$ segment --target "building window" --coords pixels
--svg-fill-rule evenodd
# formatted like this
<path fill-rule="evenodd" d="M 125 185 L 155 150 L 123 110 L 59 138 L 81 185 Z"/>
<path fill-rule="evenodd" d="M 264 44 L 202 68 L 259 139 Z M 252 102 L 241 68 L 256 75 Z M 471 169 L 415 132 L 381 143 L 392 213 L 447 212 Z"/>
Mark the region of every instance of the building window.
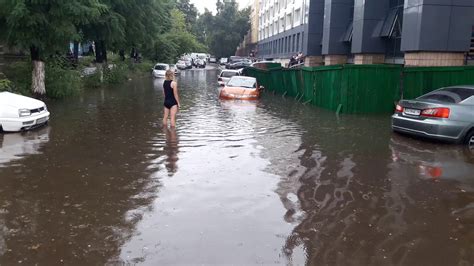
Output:
<path fill-rule="evenodd" d="M 396 8 L 392 8 L 386 18 L 384 22 L 383 26 L 381 30 L 380 37 L 396 37 L 399 35 L 401 35 L 402 23 L 401 19 L 403 14 L 403 9 L 402 7 L 398 7 Z"/>
<path fill-rule="evenodd" d="M 291 14 L 287 14 L 286 23 L 286 25 L 287 29 L 289 26 L 291 29 L 292 20 L 292 16 Z"/>
<path fill-rule="evenodd" d="M 309 9 L 310 11 L 309 5 L 309 1 L 306 1 L 305 6 L 305 15 L 304 13 L 305 18 L 304 21 L 305 19 L 305 24 L 308 24 L 309 16 Z"/>
<path fill-rule="evenodd" d="M 346 29 L 346 31 L 344 35 L 343 40 L 345 42 L 350 42 L 352 41 L 353 33 L 353 23 L 351 20 L 351 23 L 349 25 Z"/>
<path fill-rule="evenodd" d="M 300 33 L 297 34 L 297 39 L 296 44 L 297 42 L 297 46 L 296 50 L 299 51 L 300 51 Z"/>
<path fill-rule="evenodd" d="M 295 9 L 294 21 L 294 25 L 297 26 L 301 24 L 301 9 L 297 9 L 296 11 Z"/>
<path fill-rule="evenodd" d="M 293 38 L 292 49 L 293 47 L 292 51 L 295 52 L 296 50 L 296 34 L 293 34 Z"/>

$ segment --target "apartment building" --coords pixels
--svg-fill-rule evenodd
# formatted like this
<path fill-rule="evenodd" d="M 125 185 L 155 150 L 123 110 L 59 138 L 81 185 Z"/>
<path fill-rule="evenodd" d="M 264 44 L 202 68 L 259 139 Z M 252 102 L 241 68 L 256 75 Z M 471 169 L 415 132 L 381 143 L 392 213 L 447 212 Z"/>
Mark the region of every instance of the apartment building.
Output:
<path fill-rule="evenodd" d="M 258 38 L 259 26 L 259 4 L 260 0 L 253 0 L 251 7 L 251 12 L 250 19 L 251 27 L 248 33 L 244 37 L 243 41 L 238 45 L 235 56 L 249 56 L 254 57 L 257 49 Z"/>
<path fill-rule="evenodd" d="M 306 65 L 329 65 L 346 63 L 363 64 L 390 63 L 404 64 L 408 66 L 447 66 L 462 65 L 466 63 L 472 43 L 474 20 L 474 0 L 260 0 L 258 57 L 263 58 L 286 59 L 300 50 L 307 56 Z"/>
<path fill-rule="evenodd" d="M 259 14 L 259 25 L 258 38 L 259 42 L 258 49 L 258 56 L 264 58 L 288 59 L 293 55 L 299 52 L 307 53 L 307 39 L 305 26 L 308 22 L 309 0 L 259 0 L 260 9 Z"/>

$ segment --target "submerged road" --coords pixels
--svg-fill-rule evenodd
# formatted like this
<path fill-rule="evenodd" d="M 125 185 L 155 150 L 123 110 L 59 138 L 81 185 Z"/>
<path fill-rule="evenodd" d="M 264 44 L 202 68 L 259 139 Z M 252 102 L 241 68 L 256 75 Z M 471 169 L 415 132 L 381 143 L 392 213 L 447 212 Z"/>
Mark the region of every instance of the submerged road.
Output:
<path fill-rule="evenodd" d="M 75 265 L 129 264 L 150 265 L 198 264 L 363 265 L 471 265 L 474 259 L 474 156 L 457 146 L 429 143 L 391 134 L 389 116 L 336 116 L 332 113 L 266 93 L 259 102 L 222 102 L 218 100 L 217 69 L 183 71 L 178 79 L 183 103 L 176 131 L 161 128 L 163 94 L 160 80 L 145 79 L 135 80 L 114 88 L 87 91 L 82 97 L 48 104 L 53 115 L 49 127 L 26 133 L 0 135 L 0 264 Z"/>

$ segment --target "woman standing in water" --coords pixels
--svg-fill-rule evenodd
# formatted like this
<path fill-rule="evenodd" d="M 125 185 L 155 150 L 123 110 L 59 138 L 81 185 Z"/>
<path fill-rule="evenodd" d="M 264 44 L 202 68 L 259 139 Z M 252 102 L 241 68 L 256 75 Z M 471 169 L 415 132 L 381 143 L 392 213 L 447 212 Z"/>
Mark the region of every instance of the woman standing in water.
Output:
<path fill-rule="evenodd" d="M 174 72 L 171 70 L 167 70 L 165 76 L 165 80 L 163 84 L 165 98 L 164 105 L 164 109 L 163 126 L 167 126 L 168 118 L 170 115 L 171 126 L 173 129 L 176 125 L 176 115 L 180 106 L 180 102 L 178 92 L 178 86 L 174 79 Z"/>

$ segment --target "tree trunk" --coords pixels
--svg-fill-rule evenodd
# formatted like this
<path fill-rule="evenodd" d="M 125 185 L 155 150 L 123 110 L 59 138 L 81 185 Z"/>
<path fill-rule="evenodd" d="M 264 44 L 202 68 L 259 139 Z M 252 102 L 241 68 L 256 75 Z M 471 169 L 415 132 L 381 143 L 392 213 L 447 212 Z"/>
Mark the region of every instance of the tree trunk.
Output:
<path fill-rule="evenodd" d="M 45 83 L 45 64 L 42 60 L 41 61 L 39 48 L 35 47 L 31 47 L 30 49 L 31 55 L 31 59 L 33 64 L 32 79 L 32 85 L 31 87 L 33 94 L 38 95 L 42 95 L 46 94 Z"/>
<path fill-rule="evenodd" d="M 74 42 L 73 52 L 74 58 L 74 64 L 77 64 L 79 56 L 79 42 L 75 41 Z"/>
<path fill-rule="evenodd" d="M 102 64 L 103 63 L 107 62 L 107 51 L 105 41 L 101 40 L 102 41 L 96 41 L 95 44 L 96 59 L 96 63 Z"/>
<path fill-rule="evenodd" d="M 103 63 L 102 51 L 102 47 L 101 46 L 102 42 L 100 41 L 95 41 L 95 51 L 96 59 L 96 63 L 100 64 Z"/>
<path fill-rule="evenodd" d="M 106 46 L 105 41 L 101 41 L 102 57 L 104 62 L 106 63 L 108 58 L 107 57 L 107 50 Z"/>

